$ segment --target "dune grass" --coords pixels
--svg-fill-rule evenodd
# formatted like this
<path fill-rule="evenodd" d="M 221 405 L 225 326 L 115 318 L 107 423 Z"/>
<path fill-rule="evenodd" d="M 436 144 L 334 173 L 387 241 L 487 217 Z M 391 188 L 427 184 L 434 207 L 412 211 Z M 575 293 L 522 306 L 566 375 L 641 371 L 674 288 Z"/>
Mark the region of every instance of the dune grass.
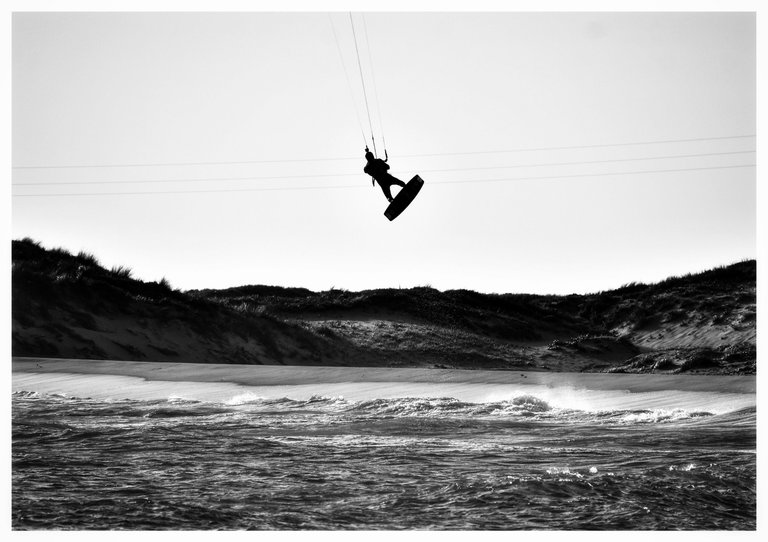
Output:
<path fill-rule="evenodd" d="M 114 275 L 119 278 L 129 279 L 132 278 L 132 270 L 130 267 L 119 265 L 111 268 L 110 272 Z"/>

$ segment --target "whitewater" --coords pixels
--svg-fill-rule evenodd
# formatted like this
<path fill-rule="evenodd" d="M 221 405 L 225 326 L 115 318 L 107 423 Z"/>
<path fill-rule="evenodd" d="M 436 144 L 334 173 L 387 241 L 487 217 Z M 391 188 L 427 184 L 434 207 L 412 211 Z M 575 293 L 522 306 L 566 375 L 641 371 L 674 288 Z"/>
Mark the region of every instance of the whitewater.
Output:
<path fill-rule="evenodd" d="M 756 418 L 754 377 L 585 374 L 417 369 L 271 367 L 62 360 L 14 360 L 12 411 L 12 525 L 15 530 L 369 530 L 373 529 L 490 530 L 580 530 L 585 529 L 752 530 L 756 528 Z"/>

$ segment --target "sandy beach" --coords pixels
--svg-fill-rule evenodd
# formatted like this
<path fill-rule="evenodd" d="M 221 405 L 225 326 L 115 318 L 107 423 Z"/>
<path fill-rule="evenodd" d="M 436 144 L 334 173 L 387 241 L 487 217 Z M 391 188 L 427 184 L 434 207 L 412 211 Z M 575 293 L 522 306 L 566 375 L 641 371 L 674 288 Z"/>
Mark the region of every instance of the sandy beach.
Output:
<path fill-rule="evenodd" d="M 624 389 L 634 392 L 644 392 L 665 390 L 730 392 L 735 393 L 755 393 L 755 376 L 717 376 L 715 380 L 711 375 L 652 375 L 577 373 L 560 372 L 556 373 L 535 372 L 405 368 L 274 366 L 153 362 L 35 358 L 13 358 L 13 372 L 44 373 L 68 373 L 86 375 L 132 376 L 155 381 L 186 382 L 224 382 L 255 386 L 296 385 L 327 383 L 393 382 L 507 384 L 567 385 L 595 389 Z"/>

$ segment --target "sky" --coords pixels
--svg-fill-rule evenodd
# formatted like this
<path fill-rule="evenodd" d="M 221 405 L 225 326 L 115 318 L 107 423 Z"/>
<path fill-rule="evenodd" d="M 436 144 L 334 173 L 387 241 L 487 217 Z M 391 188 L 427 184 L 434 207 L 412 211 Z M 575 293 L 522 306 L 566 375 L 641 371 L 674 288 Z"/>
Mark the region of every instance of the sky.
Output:
<path fill-rule="evenodd" d="M 749 12 L 394 12 L 299 11 L 293 12 L 18 12 L 12 16 L 12 143 L 11 238 L 31 237 L 46 246 L 93 253 L 105 267 L 128 266 L 140 280 L 166 280 L 182 290 L 265 284 L 324 290 L 422 286 L 501 293 L 571 294 L 613 289 L 629 282 L 652 282 L 757 256 L 756 149 L 756 17 Z M 387 151 L 392 174 L 405 181 L 418 173 L 426 183 L 414 203 L 392 223 L 382 216 L 388 202 L 363 171 L 365 146 L 374 144 L 379 155 Z"/>

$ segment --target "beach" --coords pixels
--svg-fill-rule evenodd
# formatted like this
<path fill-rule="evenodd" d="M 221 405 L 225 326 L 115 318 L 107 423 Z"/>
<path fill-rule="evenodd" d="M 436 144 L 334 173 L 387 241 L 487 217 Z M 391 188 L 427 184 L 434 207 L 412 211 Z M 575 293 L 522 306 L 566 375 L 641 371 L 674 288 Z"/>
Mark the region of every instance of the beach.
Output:
<path fill-rule="evenodd" d="M 642 375 L 450 370 L 405 368 L 401 369 L 341 367 L 255 366 L 214 364 L 131 362 L 30 358 L 13 360 L 13 390 L 103 400 L 162 400 L 177 399 L 223 403 L 242 400 L 242 398 L 306 400 L 316 397 L 328 397 L 356 401 L 414 398 L 447 398 L 479 404 L 508 401 L 520 396 L 534 396 L 559 409 L 577 409 L 585 412 L 651 410 L 680 410 L 718 414 L 756 407 L 755 376 L 670 375 Z"/>

